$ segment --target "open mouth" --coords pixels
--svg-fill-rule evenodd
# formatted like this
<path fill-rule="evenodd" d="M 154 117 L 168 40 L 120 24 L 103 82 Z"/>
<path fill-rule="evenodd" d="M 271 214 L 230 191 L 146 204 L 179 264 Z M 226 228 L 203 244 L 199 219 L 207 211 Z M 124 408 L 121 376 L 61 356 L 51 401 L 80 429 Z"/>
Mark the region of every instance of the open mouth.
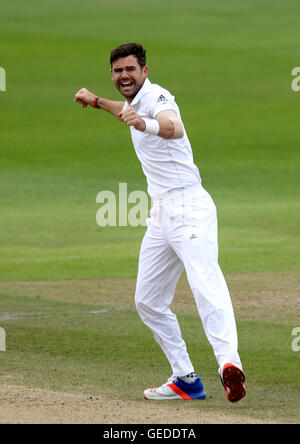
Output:
<path fill-rule="evenodd" d="M 121 82 L 120 85 L 121 87 L 125 89 L 125 88 L 129 88 L 133 86 L 133 82 L 128 81 L 126 82 Z"/>

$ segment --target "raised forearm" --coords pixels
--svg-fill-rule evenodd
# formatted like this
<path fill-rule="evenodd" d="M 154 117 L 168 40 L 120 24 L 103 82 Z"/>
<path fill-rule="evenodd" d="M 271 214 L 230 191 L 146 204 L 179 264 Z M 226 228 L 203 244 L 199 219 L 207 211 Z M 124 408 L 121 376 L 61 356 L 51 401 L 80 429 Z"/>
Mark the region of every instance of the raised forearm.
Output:
<path fill-rule="evenodd" d="M 99 108 L 108 112 L 117 117 L 121 112 L 124 106 L 124 102 L 116 101 L 111 100 L 100 97 L 98 100 L 98 105 L 101 107 Z"/>
<path fill-rule="evenodd" d="M 82 105 L 85 109 L 88 105 L 95 108 L 96 102 L 97 98 L 97 107 L 106 111 L 117 117 L 121 112 L 124 106 L 124 102 L 116 101 L 111 100 L 100 97 L 84 88 L 82 88 L 75 94 L 74 101 Z"/>

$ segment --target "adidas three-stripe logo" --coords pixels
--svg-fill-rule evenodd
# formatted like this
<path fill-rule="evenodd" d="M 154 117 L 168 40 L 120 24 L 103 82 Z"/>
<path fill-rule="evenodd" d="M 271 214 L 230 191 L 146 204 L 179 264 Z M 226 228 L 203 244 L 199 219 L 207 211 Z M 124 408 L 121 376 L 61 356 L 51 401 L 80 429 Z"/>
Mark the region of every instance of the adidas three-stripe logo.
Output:
<path fill-rule="evenodd" d="M 157 101 L 158 102 L 167 102 L 168 100 L 164 97 L 166 96 L 160 95 Z"/>

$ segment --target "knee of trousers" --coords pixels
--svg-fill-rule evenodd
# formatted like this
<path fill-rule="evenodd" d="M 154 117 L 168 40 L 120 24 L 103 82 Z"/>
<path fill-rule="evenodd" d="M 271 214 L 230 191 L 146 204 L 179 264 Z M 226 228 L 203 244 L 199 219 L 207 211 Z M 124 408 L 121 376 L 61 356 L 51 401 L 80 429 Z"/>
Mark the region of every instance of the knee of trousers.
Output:
<path fill-rule="evenodd" d="M 135 298 L 135 304 L 137 312 L 141 315 L 141 316 L 146 314 L 149 312 L 151 312 L 151 305 L 145 301 L 142 297 L 136 295 Z"/>
<path fill-rule="evenodd" d="M 155 317 L 156 316 L 161 313 L 160 312 L 159 307 L 156 307 L 155 303 L 151 299 L 146 297 L 140 293 L 136 293 L 135 297 L 135 301 L 136 309 L 138 313 L 143 320 Z"/>

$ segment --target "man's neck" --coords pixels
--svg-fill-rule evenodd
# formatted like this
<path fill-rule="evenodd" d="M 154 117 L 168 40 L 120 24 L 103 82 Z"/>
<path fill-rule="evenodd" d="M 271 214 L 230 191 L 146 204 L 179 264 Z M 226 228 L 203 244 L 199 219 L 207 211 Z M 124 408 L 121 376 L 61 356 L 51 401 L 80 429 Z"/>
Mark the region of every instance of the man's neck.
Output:
<path fill-rule="evenodd" d="M 147 78 L 148 77 L 146 77 L 143 83 L 138 90 L 134 96 L 126 98 L 128 104 L 130 105 L 134 99 L 143 87 Z"/>

